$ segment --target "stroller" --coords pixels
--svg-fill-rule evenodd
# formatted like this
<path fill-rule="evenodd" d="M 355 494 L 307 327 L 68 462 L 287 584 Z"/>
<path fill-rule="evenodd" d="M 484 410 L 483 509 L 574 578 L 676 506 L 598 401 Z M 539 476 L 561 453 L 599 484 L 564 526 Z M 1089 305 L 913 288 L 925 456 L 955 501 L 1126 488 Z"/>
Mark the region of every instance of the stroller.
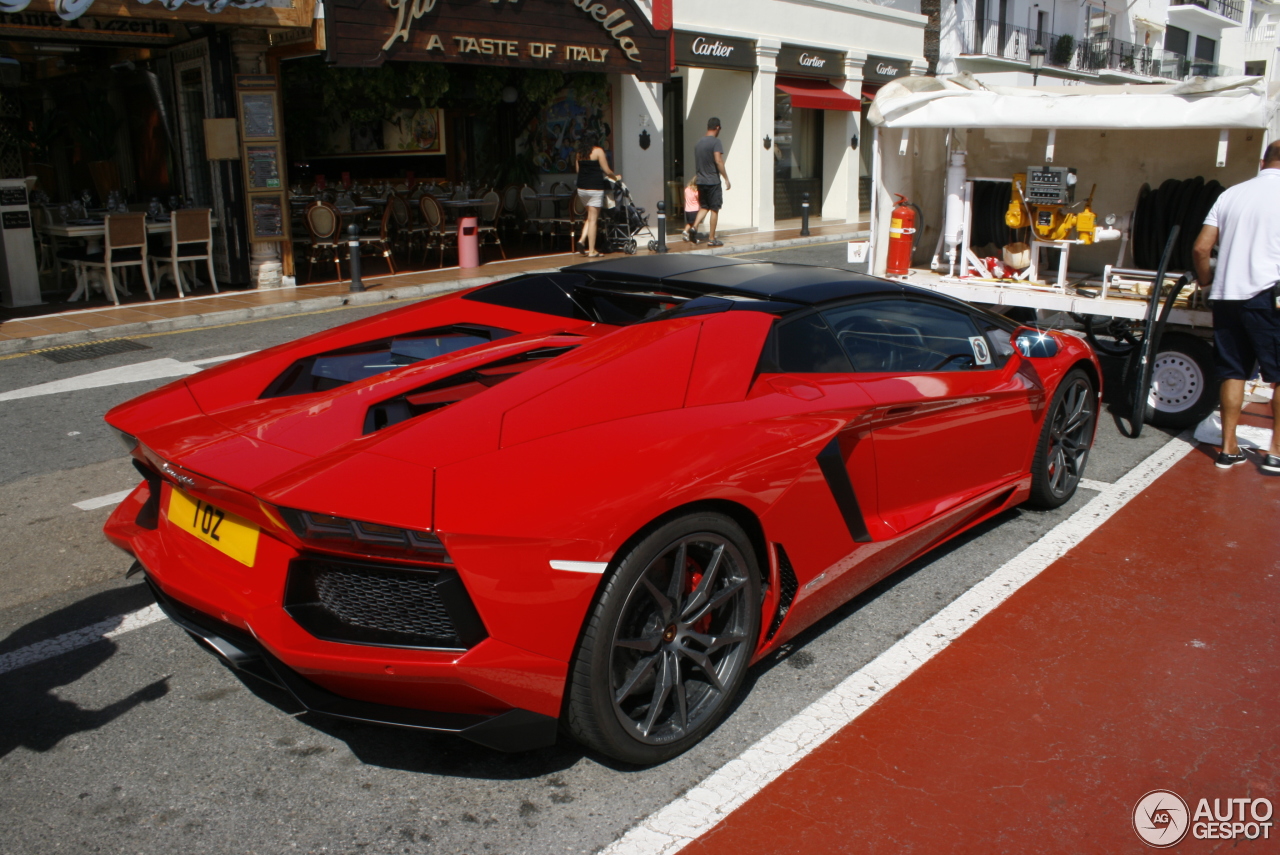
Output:
<path fill-rule="evenodd" d="M 623 252 L 629 255 L 637 253 L 637 236 L 650 238 L 647 245 L 650 251 L 655 251 L 657 247 L 656 237 L 650 229 L 647 215 L 645 209 L 634 204 L 629 190 L 623 181 L 613 182 L 612 193 L 613 206 L 609 209 L 601 212 L 598 233 L 602 252 Z"/>

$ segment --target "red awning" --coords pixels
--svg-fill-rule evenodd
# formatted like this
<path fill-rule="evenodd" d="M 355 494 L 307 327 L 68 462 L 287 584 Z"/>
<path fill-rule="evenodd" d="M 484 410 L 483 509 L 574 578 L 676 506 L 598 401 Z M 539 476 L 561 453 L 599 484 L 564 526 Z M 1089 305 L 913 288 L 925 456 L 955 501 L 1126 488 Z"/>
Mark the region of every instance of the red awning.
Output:
<path fill-rule="evenodd" d="M 775 84 L 777 89 L 791 96 L 793 108 L 802 108 L 859 112 L 861 107 L 860 99 L 852 97 L 824 80 L 778 76 Z"/>

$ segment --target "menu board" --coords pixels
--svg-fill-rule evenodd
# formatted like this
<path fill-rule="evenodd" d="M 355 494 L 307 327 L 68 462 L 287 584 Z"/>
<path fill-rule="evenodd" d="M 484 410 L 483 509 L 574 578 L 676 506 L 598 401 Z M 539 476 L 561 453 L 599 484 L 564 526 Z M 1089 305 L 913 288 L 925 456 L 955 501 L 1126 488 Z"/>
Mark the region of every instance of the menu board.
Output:
<path fill-rule="evenodd" d="M 251 227 L 251 240 L 271 240 L 285 238 L 286 212 L 283 194 L 257 194 L 249 197 L 250 201 Z"/>
<path fill-rule="evenodd" d="M 279 147 L 275 144 L 245 145 L 245 165 L 249 191 L 278 189 L 282 187 L 279 165 Z"/>
<path fill-rule="evenodd" d="M 276 118 L 276 92 L 240 92 L 243 135 L 245 139 L 277 139 Z"/>

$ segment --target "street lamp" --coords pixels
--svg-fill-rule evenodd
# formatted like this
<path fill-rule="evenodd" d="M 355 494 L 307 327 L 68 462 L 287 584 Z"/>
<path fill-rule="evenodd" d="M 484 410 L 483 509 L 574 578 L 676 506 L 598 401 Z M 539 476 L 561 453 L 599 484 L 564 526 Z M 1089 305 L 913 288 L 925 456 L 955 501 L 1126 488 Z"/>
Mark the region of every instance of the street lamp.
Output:
<path fill-rule="evenodd" d="M 1030 69 L 1033 74 L 1033 86 L 1038 85 L 1038 76 L 1043 66 L 1046 53 L 1045 47 L 1038 43 L 1028 48 L 1029 62 Z"/>

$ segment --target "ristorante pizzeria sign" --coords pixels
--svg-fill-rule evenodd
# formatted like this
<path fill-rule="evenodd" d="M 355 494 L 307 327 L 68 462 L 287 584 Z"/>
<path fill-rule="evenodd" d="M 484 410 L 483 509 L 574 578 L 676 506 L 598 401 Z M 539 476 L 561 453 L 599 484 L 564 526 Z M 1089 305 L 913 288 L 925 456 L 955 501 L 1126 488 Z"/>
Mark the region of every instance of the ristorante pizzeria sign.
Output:
<path fill-rule="evenodd" d="M 329 61 L 344 66 L 377 66 L 388 60 L 437 61 L 516 67 L 628 73 L 645 80 L 667 80 L 669 40 L 666 33 L 657 31 L 632 0 L 375 0 L 329 0 L 325 22 Z"/>

